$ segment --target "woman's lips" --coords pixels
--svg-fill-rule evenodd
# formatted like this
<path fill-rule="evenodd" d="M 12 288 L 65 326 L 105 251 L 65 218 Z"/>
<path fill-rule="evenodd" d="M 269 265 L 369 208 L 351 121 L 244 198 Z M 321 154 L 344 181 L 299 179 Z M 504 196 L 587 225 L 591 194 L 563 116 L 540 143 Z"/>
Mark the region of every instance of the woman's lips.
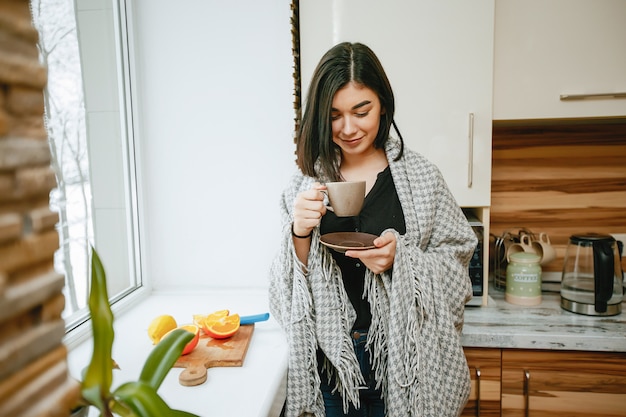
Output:
<path fill-rule="evenodd" d="M 347 144 L 348 145 L 353 145 L 351 146 L 358 144 L 362 139 L 360 136 L 359 138 L 351 139 L 341 139 L 343 143 Z"/>

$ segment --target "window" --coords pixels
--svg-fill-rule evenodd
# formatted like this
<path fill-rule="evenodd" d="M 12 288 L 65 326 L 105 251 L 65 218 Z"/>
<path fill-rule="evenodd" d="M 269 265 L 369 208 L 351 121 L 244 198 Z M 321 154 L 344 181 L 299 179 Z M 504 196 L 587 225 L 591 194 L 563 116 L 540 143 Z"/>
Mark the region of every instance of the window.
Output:
<path fill-rule="evenodd" d="M 137 192 L 136 188 L 128 43 L 126 33 L 126 5 L 124 0 L 106 0 L 87 2 L 68 0 L 31 0 L 33 22 L 40 34 L 39 45 L 41 58 L 48 69 L 48 84 L 45 95 L 47 129 L 58 186 L 51 195 L 52 209 L 59 212 L 60 248 L 55 256 L 55 268 L 66 275 L 64 320 L 68 331 L 88 320 L 87 299 L 90 270 L 89 248 L 92 243 L 101 255 L 107 274 L 109 295 L 113 304 L 141 287 L 137 214 Z"/>

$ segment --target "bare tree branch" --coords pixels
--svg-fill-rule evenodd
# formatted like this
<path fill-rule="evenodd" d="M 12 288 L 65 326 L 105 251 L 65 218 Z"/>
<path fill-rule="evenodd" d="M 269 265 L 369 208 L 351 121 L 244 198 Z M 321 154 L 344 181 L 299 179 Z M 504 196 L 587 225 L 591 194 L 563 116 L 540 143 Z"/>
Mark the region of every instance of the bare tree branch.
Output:
<path fill-rule="evenodd" d="M 42 64 L 49 70 L 49 82 L 44 91 L 45 121 L 52 158 L 51 164 L 57 179 L 57 188 L 54 193 L 56 209 L 59 214 L 59 223 L 57 227 L 60 240 L 60 248 L 56 265 L 65 274 L 67 303 L 66 314 L 74 312 L 85 306 L 88 293 L 87 279 L 89 268 L 89 244 L 91 225 L 91 204 L 89 188 L 89 164 L 87 159 L 84 103 L 75 19 L 72 0 L 31 0 L 33 23 L 39 34 L 38 47 Z M 77 253 L 79 258 L 84 259 L 83 265 L 77 265 L 73 258 Z M 79 193 L 70 192 L 78 186 Z"/>

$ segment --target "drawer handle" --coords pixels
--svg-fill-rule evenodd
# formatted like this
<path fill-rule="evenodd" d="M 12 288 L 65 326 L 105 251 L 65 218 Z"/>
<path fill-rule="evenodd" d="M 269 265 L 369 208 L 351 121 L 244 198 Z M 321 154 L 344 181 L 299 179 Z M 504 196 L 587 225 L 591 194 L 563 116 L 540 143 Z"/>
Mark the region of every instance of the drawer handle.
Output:
<path fill-rule="evenodd" d="M 476 371 L 476 387 L 477 394 L 476 392 L 477 397 L 476 416 L 480 417 L 481 403 L 480 405 L 481 400 L 480 387 L 481 381 L 480 376 L 481 378 L 481 370 L 477 366 Z"/>
<path fill-rule="evenodd" d="M 471 188 L 473 184 L 473 156 L 474 134 L 474 113 L 469 113 L 469 120 L 468 137 L 469 145 L 468 168 L 468 182 L 467 184 L 468 188 Z"/>
<path fill-rule="evenodd" d="M 530 373 L 528 370 L 524 370 L 524 384 L 523 389 L 524 393 L 525 411 L 525 417 L 529 417 L 530 413 L 529 406 L 529 398 L 530 396 L 529 391 L 530 377 Z"/>
<path fill-rule="evenodd" d="M 622 98 L 626 98 L 626 92 L 617 92 L 613 93 L 603 93 L 581 94 L 560 94 L 560 100 L 563 101 L 583 100 L 587 99 L 601 99 L 606 98 L 610 99 L 613 98 L 617 99 Z"/>

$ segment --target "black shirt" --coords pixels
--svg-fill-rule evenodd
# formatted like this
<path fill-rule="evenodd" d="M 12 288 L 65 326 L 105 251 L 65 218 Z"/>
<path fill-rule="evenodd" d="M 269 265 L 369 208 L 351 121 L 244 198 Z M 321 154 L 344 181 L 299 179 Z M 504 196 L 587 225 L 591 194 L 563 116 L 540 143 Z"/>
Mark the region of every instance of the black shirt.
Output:
<path fill-rule="evenodd" d="M 389 167 L 378 174 L 375 184 L 366 196 L 361 211 L 358 216 L 350 217 L 338 217 L 330 210 L 322 219 L 320 229 L 322 235 L 327 233 L 338 232 L 361 232 L 379 235 L 388 228 L 393 228 L 401 234 L 406 234 L 405 220 Z M 363 298 L 364 286 L 365 267 L 359 259 L 348 257 L 331 249 L 333 257 L 341 270 L 344 286 L 357 315 L 353 328 L 363 330 L 369 328 L 371 321 L 371 313 L 369 302 Z"/>

